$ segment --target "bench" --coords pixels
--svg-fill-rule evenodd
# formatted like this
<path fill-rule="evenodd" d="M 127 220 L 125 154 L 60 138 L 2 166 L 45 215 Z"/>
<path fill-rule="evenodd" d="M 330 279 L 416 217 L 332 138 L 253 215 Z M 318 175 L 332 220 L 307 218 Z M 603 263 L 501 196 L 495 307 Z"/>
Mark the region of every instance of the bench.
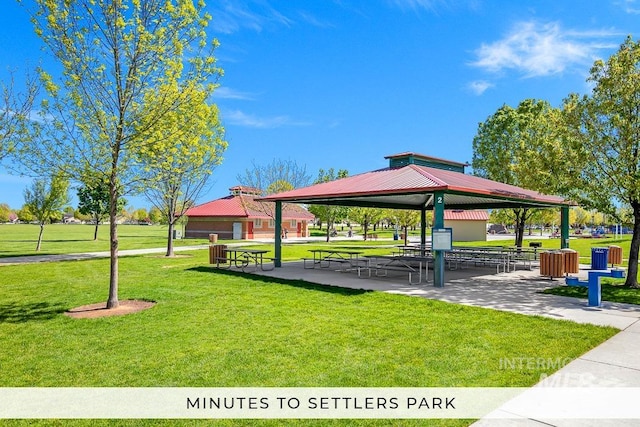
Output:
<path fill-rule="evenodd" d="M 460 268 L 464 268 L 464 265 L 473 263 L 475 267 L 489 265 L 496 266 L 496 272 L 500 274 L 500 268 L 501 266 L 504 272 L 508 272 L 509 266 L 507 261 L 504 257 L 498 256 L 471 254 L 467 255 L 465 254 L 457 254 L 454 256 L 446 258 L 450 270 L 455 270 L 458 268 L 458 264 L 462 264 Z"/>
<path fill-rule="evenodd" d="M 303 269 L 314 269 L 316 265 L 320 266 L 322 268 L 330 268 L 332 262 L 335 263 L 339 263 L 341 266 L 345 264 L 349 264 L 349 268 L 343 268 L 339 271 L 349 271 L 349 269 L 354 267 L 355 263 L 357 267 L 357 259 L 352 260 L 340 258 L 332 257 L 326 257 L 321 259 L 307 258 L 302 258 L 303 262 Z M 326 263 L 326 266 L 323 266 L 322 262 Z"/>
<path fill-rule="evenodd" d="M 367 277 L 371 278 L 371 271 L 374 270 L 376 277 L 387 277 L 389 271 L 394 271 L 399 272 L 408 273 L 408 279 L 410 284 L 414 285 L 419 284 L 422 280 L 422 272 L 420 268 L 417 269 L 413 267 L 408 265 L 391 265 L 382 263 L 373 265 L 369 264 L 365 266 L 357 265 L 356 268 L 358 273 L 358 277 L 362 278 L 362 271 L 365 270 L 367 271 Z M 418 281 L 414 282 L 412 279 L 413 273 L 417 272 L 418 272 Z M 384 274 L 380 274 L 380 272 L 384 272 Z"/>

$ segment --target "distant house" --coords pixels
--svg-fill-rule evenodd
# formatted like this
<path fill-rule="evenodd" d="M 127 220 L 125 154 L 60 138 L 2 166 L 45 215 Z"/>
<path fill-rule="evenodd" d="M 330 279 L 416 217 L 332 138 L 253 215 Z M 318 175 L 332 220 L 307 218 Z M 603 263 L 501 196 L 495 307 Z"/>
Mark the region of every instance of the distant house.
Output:
<path fill-rule="evenodd" d="M 487 223 L 489 219 L 489 215 L 486 211 L 480 210 L 445 210 L 444 215 L 444 219 L 445 227 L 452 227 L 453 241 L 477 241 L 486 240 L 487 227 Z"/>
<path fill-rule="evenodd" d="M 255 201 L 260 195 L 260 191 L 254 188 L 239 186 L 229 188 L 231 195 L 192 207 L 185 214 L 188 219 L 185 229 L 185 238 L 206 238 L 211 234 L 217 234 L 219 239 L 249 240 L 260 238 L 274 238 L 275 226 L 274 215 L 276 203 Z M 282 230 L 286 237 L 309 237 L 308 224 L 316 217 L 301 206 L 295 204 L 283 203 L 282 210 Z"/>

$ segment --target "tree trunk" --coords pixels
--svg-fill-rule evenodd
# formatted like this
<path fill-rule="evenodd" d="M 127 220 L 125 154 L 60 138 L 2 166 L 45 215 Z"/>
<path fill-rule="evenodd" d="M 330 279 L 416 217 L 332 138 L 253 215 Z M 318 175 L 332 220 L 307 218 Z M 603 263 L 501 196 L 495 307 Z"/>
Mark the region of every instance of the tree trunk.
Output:
<path fill-rule="evenodd" d="M 109 218 L 110 222 L 109 226 L 110 232 L 110 272 L 109 295 L 107 303 L 107 309 L 119 307 L 118 290 L 118 244 L 119 246 L 117 231 L 117 203 L 118 199 L 115 169 L 112 173 L 110 180 L 110 201 Z"/>
<path fill-rule="evenodd" d="M 44 227 L 44 223 L 40 223 L 40 227 L 37 244 L 36 249 L 36 251 L 40 251 L 41 247 L 41 243 L 43 234 Z"/>
<path fill-rule="evenodd" d="M 174 255 L 173 240 L 174 220 L 172 218 L 169 222 L 168 227 L 168 232 L 167 247 L 166 256 L 169 257 L 173 257 Z"/>
<path fill-rule="evenodd" d="M 524 232 L 526 220 L 526 216 L 527 210 L 526 208 L 522 209 L 513 209 L 516 217 L 516 225 L 515 246 L 521 249 L 523 242 Z"/>
<path fill-rule="evenodd" d="M 639 287 L 637 279 L 638 271 L 638 260 L 640 249 L 640 201 L 635 201 L 631 203 L 633 211 L 634 220 L 632 240 L 631 239 L 630 250 L 628 261 L 628 265 L 627 276 L 624 284 L 635 288 Z"/>
<path fill-rule="evenodd" d="M 93 240 L 96 241 L 98 236 L 98 232 L 99 220 L 97 217 L 93 219 L 95 219 L 95 223 L 94 236 Z"/>

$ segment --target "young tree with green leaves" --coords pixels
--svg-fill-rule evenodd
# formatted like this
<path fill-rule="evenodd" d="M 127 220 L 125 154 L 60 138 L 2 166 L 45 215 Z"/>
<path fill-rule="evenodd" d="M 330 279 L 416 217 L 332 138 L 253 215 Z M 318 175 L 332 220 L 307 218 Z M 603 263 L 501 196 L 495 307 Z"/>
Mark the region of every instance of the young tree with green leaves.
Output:
<path fill-rule="evenodd" d="M 329 242 L 331 235 L 331 231 L 335 223 L 339 219 L 348 217 L 349 207 L 330 205 L 320 205 L 314 204 L 309 206 L 308 210 L 327 225 L 326 241 Z M 333 168 L 327 169 L 329 170 L 320 169 L 318 175 L 318 176 L 313 184 L 328 182 L 347 177 L 349 171 L 340 169 L 336 172 Z"/>
<path fill-rule="evenodd" d="M 562 168 L 566 161 L 559 139 L 556 125 L 559 118 L 559 112 L 545 101 L 528 99 L 521 102 L 515 109 L 507 105 L 501 107 L 483 123 L 479 124 L 477 133 L 473 141 L 473 156 L 472 165 L 474 174 L 492 180 L 550 194 L 556 193 L 564 184 Z M 534 212 L 529 208 L 513 208 L 510 213 L 516 229 L 515 246 L 522 247 L 525 226 Z"/>
<path fill-rule="evenodd" d="M 62 214 L 61 210 L 69 201 L 68 193 L 69 183 L 61 174 L 52 176 L 48 184 L 44 179 L 34 181 L 31 186 L 24 191 L 25 206 L 38 222 L 40 227 L 36 250 L 40 252 L 42 238 L 45 224 L 52 221 L 52 219 L 60 219 Z"/>
<path fill-rule="evenodd" d="M 145 164 L 143 193 L 148 201 L 161 212 L 168 227 L 166 257 L 174 256 L 173 241 L 174 227 L 187 210 L 192 207 L 207 186 L 214 169 L 222 160 L 222 154 L 228 145 L 224 138 L 224 130 L 220 122 L 217 105 L 206 103 L 209 92 L 200 87 L 195 86 L 183 91 L 181 95 L 186 98 L 180 107 L 165 115 L 162 124 L 150 137 L 140 154 L 141 163 Z M 153 98 L 172 90 L 163 87 Z M 167 139 L 172 139 L 174 143 L 167 147 Z"/>
<path fill-rule="evenodd" d="M 358 223 L 362 226 L 363 234 L 363 239 L 366 240 L 369 238 L 369 228 L 383 219 L 385 213 L 384 209 L 378 208 L 357 207 L 353 207 L 349 209 L 348 216 L 350 220 Z"/>
<path fill-rule="evenodd" d="M 563 109 L 568 133 L 569 150 L 577 153 L 585 159 L 583 166 L 574 178 L 575 186 L 580 192 L 581 200 L 603 212 L 613 212 L 615 201 L 631 208 L 633 212 L 633 234 L 630 247 L 626 285 L 638 288 L 638 261 L 640 249 L 640 44 L 628 36 L 617 52 L 608 59 L 596 61 L 590 71 L 590 76 L 587 80 L 593 85 L 592 94 L 580 96 L 572 93 L 565 101 Z"/>
<path fill-rule="evenodd" d="M 14 73 L 11 73 L 9 83 L 0 82 L 0 161 L 6 156 L 13 153 L 16 135 L 20 133 L 27 120 L 32 116 L 32 107 L 39 90 L 36 80 L 27 75 L 26 84 L 26 91 L 23 93 L 16 92 L 15 89 Z"/>
<path fill-rule="evenodd" d="M 395 224 L 401 227 L 404 238 L 403 239 L 403 244 L 406 246 L 408 243 L 408 231 L 410 227 L 417 226 L 420 222 L 420 212 L 413 210 L 392 210 L 391 217 Z"/>
<path fill-rule="evenodd" d="M 221 73 L 212 54 L 218 42 L 207 37 L 206 28 L 210 19 L 203 2 L 191 0 L 140 1 L 136 0 L 36 0 L 32 16 L 36 31 L 53 57 L 58 61 L 62 69 L 60 79 L 41 69 L 41 79 L 48 95 L 41 107 L 45 120 L 35 123 L 33 131 L 24 145 L 21 158 L 25 167 L 33 169 L 64 170 L 70 176 L 79 176 L 89 169 L 109 182 L 110 261 L 108 309 L 118 306 L 118 238 L 117 227 L 118 201 L 122 196 L 143 186 L 144 166 L 140 154 L 151 141 L 161 155 L 176 144 L 176 139 L 168 137 L 165 117 L 186 105 L 194 105 L 191 95 L 212 94 Z M 158 134 L 163 136 L 163 146 L 159 147 Z M 184 127 L 192 124 L 192 120 L 184 120 Z M 204 104 L 211 105 L 208 95 Z M 180 134 L 185 130 L 178 126 Z"/>
<path fill-rule="evenodd" d="M 8 204 L 4 203 L 0 203 L 0 223 L 8 222 L 10 220 L 10 216 L 12 213 L 12 211 Z"/>
<path fill-rule="evenodd" d="M 77 196 L 79 201 L 78 210 L 82 215 L 87 215 L 95 224 L 93 241 L 97 240 L 98 236 L 99 225 L 109 217 L 110 207 L 110 199 L 109 186 L 107 181 L 102 180 L 94 178 L 95 179 L 86 179 L 84 185 L 77 189 Z M 118 210 L 124 209 L 127 201 L 121 197 L 118 201 Z"/>

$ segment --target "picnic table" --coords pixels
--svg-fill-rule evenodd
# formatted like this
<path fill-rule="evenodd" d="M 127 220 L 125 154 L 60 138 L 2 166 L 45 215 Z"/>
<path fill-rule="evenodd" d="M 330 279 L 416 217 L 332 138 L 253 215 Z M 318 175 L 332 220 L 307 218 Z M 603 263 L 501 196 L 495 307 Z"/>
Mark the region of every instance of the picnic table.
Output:
<path fill-rule="evenodd" d="M 401 245 L 397 246 L 398 250 L 398 254 L 404 256 L 427 256 L 431 254 L 432 247 L 431 244 L 427 244 L 423 245 Z"/>
<path fill-rule="evenodd" d="M 312 258 L 303 258 L 304 268 L 315 268 L 316 265 L 322 268 L 329 268 L 332 262 L 348 266 L 342 271 L 347 271 L 352 268 L 357 266 L 358 262 L 358 257 L 363 253 L 361 251 L 324 248 L 322 249 L 312 249 L 308 251 L 312 253 Z"/>
<path fill-rule="evenodd" d="M 473 264 L 476 266 L 483 265 L 496 265 L 496 273 L 500 273 L 500 269 L 502 266 L 502 271 L 506 272 L 510 271 L 510 265 L 512 257 L 512 251 L 499 247 L 485 246 L 487 247 L 455 247 L 450 251 L 446 252 L 445 258 L 449 264 L 449 268 L 453 270 L 458 268 L 458 265 L 463 268 L 465 264 Z"/>
<path fill-rule="evenodd" d="M 428 274 L 428 263 L 434 259 L 430 256 L 416 256 L 400 255 L 372 255 L 363 257 L 367 261 L 365 265 L 359 265 L 357 268 L 358 272 L 358 276 L 362 278 L 362 272 L 367 271 L 367 277 L 371 277 L 372 272 L 378 277 L 386 277 L 390 271 L 395 271 L 408 273 L 408 279 L 410 284 L 418 284 L 422 282 L 422 273 L 424 264 L 425 278 L 427 282 Z M 418 276 L 417 281 L 412 280 L 416 272 Z"/>
<path fill-rule="evenodd" d="M 243 270 L 243 271 L 250 266 L 255 266 L 256 271 L 259 268 L 264 271 L 273 270 L 275 265 L 273 263 L 274 259 L 265 257 L 265 254 L 269 252 L 268 250 L 245 248 L 226 248 L 224 256 L 215 258 L 217 268 L 227 269 L 233 266 Z M 271 266 L 267 266 L 270 262 Z"/>

